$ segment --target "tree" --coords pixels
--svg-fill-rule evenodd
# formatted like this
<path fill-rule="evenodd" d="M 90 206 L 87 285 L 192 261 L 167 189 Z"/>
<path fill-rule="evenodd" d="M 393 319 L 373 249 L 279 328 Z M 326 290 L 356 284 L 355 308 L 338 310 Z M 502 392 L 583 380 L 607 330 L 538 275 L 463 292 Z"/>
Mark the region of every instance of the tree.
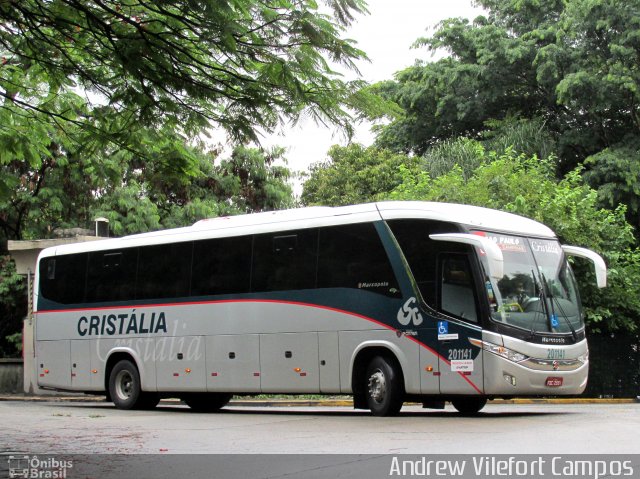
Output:
<path fill-rule="evenodd" d="M 302 203 L 306 205 L 321 205 L 334 206 L 352 204 L 376 200 L 380 195 L 390 192 L 401 183 L 400 167 L 402 166 L 412 171 L 418 169 L 418 159 L 402 154 L 393 153 L 387 150 L 380 150 L 372 147 L 366 148 L 359 144 L 351 144 L 345 147 L 335 145 L 328 151 L 328 160 L 312 165 L 303 186 L 301 198 Z"/>
<path fill-rule="evenodd" d="M 25 299 L 27 295 L 25 278 L 17 274 L 14 263 L 7 257 L 0 257 L 0 319 L 0 358 L 5 357 L 15 357 L 19 356 L 21 345 L 21 341 L 16 341 L 16 333 L 21 331 L 22 321 L 25 316 L 27 311 Z"/>
<path fill-rule="evenodd" d="M 638 313 L 640 309 L 640 253 L 633 235 L 633 228 L 625 221 L 625 206 L 619 206 L 613 210 L 603 209 L 598 204 L 598 193 L 584 182 L 580 168 L 574 170 L 560 180 L 555 177 L 555 160 L 519 155 L 508 149 L 504 153 L 488 152 L 479 143 L 476 149 L 479 165 L 471 175 L 466 177 L 461 167 L 456 165 L 448 172 L 434 178 L 425 171 L 413 172 L 403 169 L 403 182 L 387 197 L 398 200 L 421 200 L 471 204 L 516 213 L 544 223 L 556 232 L 563 243 L 585 246 L 598 252 L 604 256 L 609 268 L 609 285 L 604 291 L 596 290 L 591 264 L 576 259 L 574 266 L 579 270 L 577 275 L 586 309 L 588 326 L 593 330 L 639 330 Z"/>
<path fill-rule="evenodd" d="M 0 3 L 0 48 L 3 58 L 0 73 L 0 95 L 23 115 L 43 113 L 52 121 L 70 121 L 88 128 L 102 127 L 77 115 L 73 108 L 56 109 L 51 101 L 77 87 L 98 97 L 97 101 L 125 120 L 124 128 L 139 124 L 156 127 L 163 125 L 178 128 L 189 134 L 210 126 L 224 127 L 235 139 L 256 139 L 255 126 L 272 129 L 284 118 L 296 118 L 303 113 L 349 127 L 344 108 L 358 83 L 348 84 L 332 68 L 332 63 L 355 69 L 354 61 L 365 55 L 341 35 L 357 13 L 366 11 L 363 0 L 325 0 L 334 16 L 321 12 L 314 0 L 255 2 L 250 0 L 190 1 L 169 0 L 160 2 L 103 0 L 92 2 L 77 0 L 25 0 Z M 87 117 L 93 121 L 102 114 L 99 107 Z M 117 137 L 106 128 L 100 132 Z"/>
<path fill-rule="evenodd" d="M 610 208 L 614 208 L 621 203 L 627 206 L 627 219 L 636 229 L 636 234 L 640 236 L 640 138 L 632 138 L 612 146 L 586 159 L 585 165 L 588 169 L 585 174 L 585 180 L 597 190 L 600 203 Z"/>
<path fill-rule="evenodd" d="M 0 2 L 0 166 L 12 173 L 0 176 L 0 203 L 11 202 L 11 212 L 0 212 L 0 228 L 6 237 L 21 238 L 28 207 L 46 197 L 55 204 L 56 218 L 30 218 L 44 224 L 60 222 L 63 214 L 77 208 L 86 213 L 85 205 L 72 204 L 44 186 L 43 179 L 54 166 L 64 163 L 78 166 L 75 177 L 68 177 L 65 187 L 73 192 L 88 187 L 106 188 L 120 169 L 114 166 L 123 155 L 136 157 L 136 163 L 156 163 L 152 168 L 162 170 L 161 177 L 180 175 L 191 178 L 201 166 L 191 147 L 208 127 L 224 128 L 238 144 L 257 138 L 257 129 L 270 130 L 287 120 L 295 120 L 302 115 L 352 128 L 346 106 L 367 104 L 366 95 L 356 93 L 362 82 L 346 82 L 333 68 L 337 65 L 355 69 L 355 61 L 365 56 L 351 41 L 343 38 L 344 30 L 358 12 L 365 12 L 363 0 L 325 0 L 329 7 L 321 12 L 315 0 L 256 2 L 250 0 L 145 2 L 141 1 L 28 0 L 17 2 Z M 100 172 L 107 173 L 102 186 L 86 179 L 97 180 Z M 152 214 L 146 227 L 153 227 L 155 221 Z M 16 204 L 16 189 L 22 193 Z"/>
<path fill-rule="evenodd" d="M 631 137 L 639 137 L 640 74 L 637 68 L 637 56 L 640 51 L 640 42 L 636 34 L 640 20 L 637 14 L 640 3 L 636 0 L 625 2 L 614 0 L 576 0 L 569 2 L 558 0 L 481 0 L 477 3 L 487 9 L 488 15 L 476 18 L 473 24 L 464 19 L 449 19 L 440 24 L 432 37 L 419 39 L 415 46 L 426 47 L 432 52 L 444 50 L 450 55 L 436 62 L 417 64 L 398 73 L 395 81 L 382 82 L 374 88 L 386 99 L 395 101 L 405 112 L 380 131 L 377 144 L 396 150 L 422 154 L 439 141 L 463 135 L 477 139 L 481 132 L 491 127 L 490 123 L 508 118 L 540 119 L 556 141 L 561 174 L 570 171 L 586 158 Z"/>
<path fill-rule="evenodd" d="M 291 175 L 283 156 L 284 151 L 278 148 L 265 152 L 256 148 L 236 147 L 228 158 L 218 158 L 216 152 L 195 151 L 198 157 L 197 171 L 190 177 L 177 176 L 172 179 L 148 164 L 131 167 L 125 176 L 127 180 L 109 190 L 103 197 L 97 199 L 92 208 L 93 216 L 103 216 L 110 220 L 112 231 L 118 235 L 135 233 L 159 229 L 186 226 L 205 218 L 286 208 L 293 205 L 293 192 L 289 182 Z"/>
<path fill-rule="evenodd" d="M 51 148 L 55 154 L 37 167 L 31 167 L 25 162 L 15 161 L 0 167 L 0 171 L 8 184 L 16 185 L 0 199 L 0 237 L 7 239 L 35 239 L 51 237 L 55 229 L 75 227 L 90 227 L 95 217 L 104 216 L 109 219 L 112 232 L 117 235 L 131 234 L 164 228 L 184 226 L 207 217 L 283 208 L 292 205 L 292 191 L 289 181 L 291 176 L 280 148 L 267 153 L 257 149 L 237 147 L 228 158 L 220 158 L 217 151 L 204 151 L 204 145 L 189 147 L 185 146 L 182 138 L 170 132 L 157 132 L 140 130 L 129 139 L 140 143 L 135 148 L 145 148 L 147 159 L 140 158 L 130 151 L 101 149 L 92 152 L 88 144 L 77 150 L 72 143 L 64 153 Z"/>

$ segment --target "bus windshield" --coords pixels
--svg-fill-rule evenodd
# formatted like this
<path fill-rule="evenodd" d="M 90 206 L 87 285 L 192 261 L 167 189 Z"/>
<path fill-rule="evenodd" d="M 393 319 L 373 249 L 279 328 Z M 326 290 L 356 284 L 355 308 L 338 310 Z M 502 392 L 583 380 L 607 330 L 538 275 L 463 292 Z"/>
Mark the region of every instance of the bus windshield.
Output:
<path fill-rule="evenodd" d="M 491 307 L 491 316 L 493 320 L 530 331 L 545 333 L 574 333 L 584 328 L 583 317 L 576 281 L 557 240 L 534 239 L 486 232 L 476 232 L 495 242 L 502 251 L 504 260 L 504 275 L 500 280 L 486 279 L 486 287 Z"/>

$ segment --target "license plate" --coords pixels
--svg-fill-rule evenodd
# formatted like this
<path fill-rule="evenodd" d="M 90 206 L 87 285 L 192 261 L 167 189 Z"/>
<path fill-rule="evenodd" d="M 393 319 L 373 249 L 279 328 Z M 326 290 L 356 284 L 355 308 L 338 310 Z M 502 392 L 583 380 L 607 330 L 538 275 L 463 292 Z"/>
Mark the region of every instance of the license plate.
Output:
<path fill-rule="evenodd" d="M 546 386 L 549 387 L 558 387 L 562 386 L 563 382 L 563 378 L 561 377 L 548 377 L 546 380 Z"/>

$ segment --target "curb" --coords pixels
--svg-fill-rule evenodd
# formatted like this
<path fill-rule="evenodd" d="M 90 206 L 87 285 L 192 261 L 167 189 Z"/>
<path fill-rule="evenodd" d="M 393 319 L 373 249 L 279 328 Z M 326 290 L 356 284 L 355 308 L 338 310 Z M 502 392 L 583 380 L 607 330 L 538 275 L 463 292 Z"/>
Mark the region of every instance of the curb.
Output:
<path fill-rule="evenodd" d="M 230 401 L 229 406 L 250 407 L 353 407 L 352 399 L 326 399 L 316 400 L 294 399 L 236 399 Z M 490 404 L 510 404 L 521 405 L 544 404 L 627 404 L 640 403 L 640 397 L 634 399 L 630 398 L 533 398 L 499 399 L 492 400 Z M 35 396 L 15 394 L 16 395 L 0 395 L 0 402 L 10 401 L 33 402 L 64 402 L 68 403 L 85 402 L 106 402 L 106 398 L 102 396 L 86 396 L 82 395 L 64 396 Z M 181 402 L 177 399 L 163 399 L 161 403 L 172 403 Z M 421 403 L 409 402 L 405 404 L 419 405 Z"/>

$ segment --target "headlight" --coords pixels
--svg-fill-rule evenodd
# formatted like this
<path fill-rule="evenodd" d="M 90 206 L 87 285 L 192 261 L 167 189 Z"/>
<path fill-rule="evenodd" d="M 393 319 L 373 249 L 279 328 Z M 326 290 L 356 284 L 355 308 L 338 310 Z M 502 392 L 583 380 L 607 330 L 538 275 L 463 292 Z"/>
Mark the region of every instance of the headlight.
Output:
<path fill-rule="evenodd" d="M 508 348 L 484 341 L 483 342 L 483 350 L 487 351 L 502 357 L 516 363 L 526 360 L 528 356 L 518 352 L 508 349 Z"/>

